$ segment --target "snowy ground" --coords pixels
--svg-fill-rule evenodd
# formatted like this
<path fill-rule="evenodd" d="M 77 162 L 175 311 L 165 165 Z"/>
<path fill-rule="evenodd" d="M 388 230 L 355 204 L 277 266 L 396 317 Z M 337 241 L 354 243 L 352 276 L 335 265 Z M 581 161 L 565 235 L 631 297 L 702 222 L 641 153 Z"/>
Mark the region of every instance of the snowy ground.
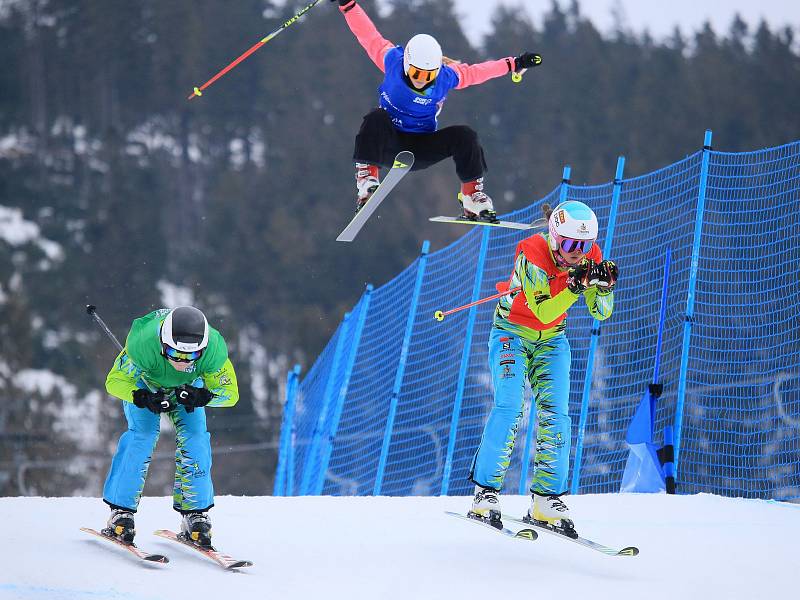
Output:
<path fill-rule="evenodd" d="M 538 598 L 737 599 L 797 597 L 798 539 L 800 535 L 800 505 L 710 496 L 630 495 L 579 495 L 568 499 L 580 533 L 609 545 L 637 545 L 642 553 L 637 557 L 609 557 L 547 535 L 534 542 L 509 539 L 478 526 L 443 515 L 443 510 L 465 511 L 468 498 L 323 498 L 221 497 L 212 513 L 217 547 L 237 557 L 254 560 L 255 567 L 229 573 L 191 551 L 151 535 L 156 528 L 177 528 L 178 521 L 168 498 L 144 498 L 137 517 L 137 542 L 149 551 L 166 553 L 172 561 L 164 566 L 146 564 L 111 545 L 79 531 L 79 526 L 101 527 L 108 514 L 100 500 L 83 498 L 0 498 L 0 519 L 3 543 L 0 552 L 0 599 L 125 600 L 195 599 L 236 600 L 240 598 L 352 600 L 357 599 Z M 521 514 L 528 501 L 525 497 L 503 497 L 504 511 Z"/>

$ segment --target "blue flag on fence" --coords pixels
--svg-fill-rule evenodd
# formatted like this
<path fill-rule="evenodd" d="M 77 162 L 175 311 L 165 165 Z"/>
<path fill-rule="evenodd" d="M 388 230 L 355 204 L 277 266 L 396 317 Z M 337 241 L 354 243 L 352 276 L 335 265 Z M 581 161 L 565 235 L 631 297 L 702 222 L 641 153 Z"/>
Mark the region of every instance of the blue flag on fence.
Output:
<path fill-rule="evenodd" d="M 655 404 L 661 388 L 654 384 L 649 386 L 639 405 L 626 433 L 626 441 L 630 450 L 624 473 L 620 492 L 662 492 L 666 489 L 664 472 L 653 441 L 653 432 L 655 416 Z"/>

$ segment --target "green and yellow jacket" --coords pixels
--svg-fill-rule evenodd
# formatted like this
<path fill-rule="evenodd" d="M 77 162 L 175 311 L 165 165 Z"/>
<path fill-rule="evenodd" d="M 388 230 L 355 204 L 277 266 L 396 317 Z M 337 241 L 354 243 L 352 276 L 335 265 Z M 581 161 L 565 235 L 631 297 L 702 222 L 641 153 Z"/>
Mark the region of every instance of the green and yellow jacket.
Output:
<path fill-rule="evenodd" d="M 144 389 L 148 387 L 142 377 L 146 379 L 152 389 L 172 390 L 182 385 L 207 388 L 214 396 L 208 407 L 226 407 L 235 405 L 239 399 L 238 386 L 235 371 L 229 358 L 225 340 L 217 330 L 210 326 L 208 345 L 199 359 L 185 372 L 177 371 L 162 354 L 160 335 L 161 326 L 170 309 L 159 309 L 133 321 L 122 352 L 118 356 L 106 379 L 106 388 L 109 394 L 127 402 L 132 402 L 132 392 L 138 388 Z"/>
<path fill-rule="evenodd" d="M 567 270 L 557 265 L 548 241 L 548 234 L 536 234 L 520 242 L 517 247 L 515 265 L 509 280 L 496 284 L 499 292 L 521 287 L 520 291 L 501 297 L 494 313 L 494 327 L 508 331 L 530 341 L 546 340 L 563 333 L 566 327 L 566 311 L 581 297 L 566 288 Z M 614 292 L 602 293 L 593 286 L 582 292 L 590 315 L 599 320 L 604 320 L 611 316 L 614 302 Z M 594 243 L 586 256 L 598 264 L 602 260 L 602 254 L 598 245 Z"/>

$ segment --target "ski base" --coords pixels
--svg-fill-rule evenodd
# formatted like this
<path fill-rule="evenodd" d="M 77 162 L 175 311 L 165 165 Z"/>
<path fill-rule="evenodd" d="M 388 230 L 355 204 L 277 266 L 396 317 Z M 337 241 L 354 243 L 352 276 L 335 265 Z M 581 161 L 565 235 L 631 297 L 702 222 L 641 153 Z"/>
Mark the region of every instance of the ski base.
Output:
<path fill-rule="evenodd" d="M 445 514 L 470 522 L 480 525 L 507 537 L 524 540 L 533 541 L 537 539 L 538 535 L 536 531 L 528 528 L 522 529 L 516 532 L 504 527 L 498 528 L 484 521 L 461 514 L 449 511 L 445 511 Z"/>
<path fill-rule="evenodd" d="M 547 225 L 546 219 L 538 219 L 530 224 L 507 221 L 493 221 L 473 220 L 462 217 L 437 216 L 429 218 L 429 221 L 435 222 L 461 224 L 466 225 L 478 225 L 498 227 L 519 230 L 542 229 Z"/>
<path fill-rule="evenodd" d="M 403 151 L 396 155 L 393 167 L 371 196 L 336 239 L 335 241 L 352 242 L 368 219 L 377 209 L 380 204 L 405 175 L 411 170 L 414 162 L 413 152 Z"/>
<path fill-rule="evenodd" d="M 253 566 L 253 562 L 246 560 L 242 560 L 236 559 L 215 549 L 213 546 L 205 547 L 197 545 L 182 534 L 178 534 L 169 530 L 158 530 L 154 532 L 155 535 L 178 543 L 193 549 L 216 563 L 227 570 Z"/>
<path fill-rule="evenodd" d="M 572 537 L 553 528 L 533 522 L 526 518 L 521 519 L 505 516 L 504 519 L 520 524 L 538 531 L 542 531 L 554 536 L 580 545 L 610 556 L 637 556 L 639 553 L 639 548 L 632 546 L 625 547 L 621 549 L 608 547 L 592 540 L 580 536 Z"/>
<path fill-rule="evenodd" d="M 170 562 L 166 556 L 159 554 L 155 554 L 144 551 L 133 543 L 128 543 L 118 539 L 113 536 L 91 528 L 81 527 L 80 530 L 93 535 L 110 542 L 128 551 L 138 558 L 144 561 L 164 564 Z"/>

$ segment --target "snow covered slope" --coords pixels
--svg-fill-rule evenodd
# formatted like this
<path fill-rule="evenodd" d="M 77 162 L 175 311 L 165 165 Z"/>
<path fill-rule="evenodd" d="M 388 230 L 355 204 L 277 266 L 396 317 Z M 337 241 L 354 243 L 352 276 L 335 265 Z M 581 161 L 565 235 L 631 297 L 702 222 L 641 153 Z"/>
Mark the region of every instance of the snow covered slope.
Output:
<path fill-rule="evenodd" d="M 253 559 L 255 567 L 229 573 L 194 552 L 151 535 L 153 529 L 178 527 L 178 519 L 169 498 L 144 498 L 137 517 L 137 543 L 149 551 L 166 553 L 172 561 L 164 566 L 142 563 L 118 548 L 79 531 L 79 526 L 102 527 L 108 512 L 100 500 L 84 498 L 0 498 L 0 599 L 117 600 L 185 599 L 371 599 L 522 598 L 639 599 L 796 598 L 800 551 L 800 506 L 702 495 L 696 496 L 632 495 L 580 495 L 568 499 L 578 528 L 583 535 L 609 545 L 637 545 L 642 553 L 637 557 L 609 557 L 546 535 L 533 542 L 506 538 L 476 525 L 445 516 L 443 510 L 465 511 L 470 499 L 454 497 L 439 498 L 221 497 L 212 513 L 217 547 L 235 557 Z M 521 515 L 528 502 L 524 496 L 503 497 L 503 510 Z"/>

